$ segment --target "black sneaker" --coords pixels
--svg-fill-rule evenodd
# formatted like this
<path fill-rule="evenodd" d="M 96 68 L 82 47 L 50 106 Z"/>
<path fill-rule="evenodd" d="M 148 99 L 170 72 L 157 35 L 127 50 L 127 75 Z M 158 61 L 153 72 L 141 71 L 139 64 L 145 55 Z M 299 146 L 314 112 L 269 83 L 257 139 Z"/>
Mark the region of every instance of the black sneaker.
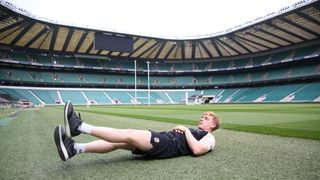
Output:
<path fill-rule="evenodd" d="M 74 149 L 74 145 L 75 143 L 73 139 L 67 137 L 65 132 L 62 126 L 60 125 L 56 127 L 54 133 L 54 137 L 55 143 L 57 147 L 58 152 L 61 159 L 61 160 L 65 161 L 69 159 L 75 155 L 76 154 L 76 150 Z"/>
<path fill-rule="evenodd" d="M 66 102 L 64 109 L 64 123 L 66 132 L 66 136 L 70 138 L 78 135 L 81 133 L 78 129 L 78 128 L 82 123 L 83 122 L 80 118 L 80 113 L 79 116 L 77 116 L 73 109 L 73 106 L 71 102 L 69 101 Z"/>

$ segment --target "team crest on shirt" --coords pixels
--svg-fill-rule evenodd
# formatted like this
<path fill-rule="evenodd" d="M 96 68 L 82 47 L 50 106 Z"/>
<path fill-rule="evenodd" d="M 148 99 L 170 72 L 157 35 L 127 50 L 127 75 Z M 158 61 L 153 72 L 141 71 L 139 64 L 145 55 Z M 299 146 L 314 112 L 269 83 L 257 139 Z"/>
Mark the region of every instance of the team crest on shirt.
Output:
<path fill-rule="evenodd" d="M 154 142 L 159 143 L 160 141 L 160 140 L 158 137 L 154 137 Z"/>

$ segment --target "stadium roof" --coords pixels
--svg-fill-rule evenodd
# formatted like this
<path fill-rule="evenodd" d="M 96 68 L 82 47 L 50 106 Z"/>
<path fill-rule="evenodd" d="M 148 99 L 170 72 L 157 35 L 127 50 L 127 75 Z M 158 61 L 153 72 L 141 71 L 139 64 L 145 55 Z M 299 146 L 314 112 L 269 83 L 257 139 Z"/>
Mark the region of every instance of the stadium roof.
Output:
<path fill-rule="evenodd" d="M 194 0 L 184 0 L 183 3 L 178 0 L 154 0 L 151 2 L 148 0 L 110 0 L 106 1 L 96 0 L 90 0 L 90 2 L 83 0 L 57 0 L 53 1 L 35 0 L 6 0 L 17 7 L 29 12 L 37 19 L 55 23 L 56 24 L 80 27 L 123 33 L 168 39 L 196 39 L 206 37 L 210 37 L 233 27 L 249 23 L 256 19 L 262 20 L 265 15 L 276 15 L 281 9 L 285 9 L 290 10 L 298 0 L 261 0 L 257 1 L 251 0 L 243 0 L 239 1 L 229 0 L 200 0 L 195 3 Z"/>
<path fill-rule="evenodd" d="M 264 17 L 260 17 L 243 25 L 238 26 L 219 33 L 185 39 L 169 39 L 107 31 L 99 29 L 79 27 L 75 26 L 62 24 L 39 18 L 20 8 L 18 8 L 12 4 L 5 1 L 1 1 L 0 12 L 0 45 L 5 48 L 14 48 L 53 54 L 79 55 L 84 57 L 97 56 L 115 58 L 126 58 L 156 60 L 192 60 L 213 59 L 233 57 L 269 51 L 292 46 L 307 42 L 319 42 L 320 26 L 319 2 L 315 0 L 306 0 L 297 3 L 290 7 L 287 7 L 276 13 L 271 13 Z M 102 50 L 96 50 L 94 47 L 94 33 L 102 33 L 133 38 L 133 52 L 122 52 Z"/>

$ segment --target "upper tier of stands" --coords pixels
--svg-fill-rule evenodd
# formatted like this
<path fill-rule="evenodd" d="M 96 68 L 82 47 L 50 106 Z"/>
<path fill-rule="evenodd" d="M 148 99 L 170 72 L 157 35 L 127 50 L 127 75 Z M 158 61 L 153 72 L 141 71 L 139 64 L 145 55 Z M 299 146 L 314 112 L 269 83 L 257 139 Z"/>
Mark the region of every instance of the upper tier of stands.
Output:
<path fill-rule="evenodd" d="M 320 52 L 320 44 L 315 45 L 274 53 L 267 55 L 261 55 L 259 56 L 228 60 L 220 60 L 218 59 L 213 61 L 199 62 L 185 61 L 187 62 L 177 62 L 167 61 L 164 63 L 163 61 L 149 62 L 149 68 L 151 72 L 187 72 L 212 71 L 255 68 L 253 67 L 266 66 L 286 62 L 300 60 L 319 56 Z M 0 50 L 0 62 L 3 62 L 38 66 L 61 67 L 86 68 L 91 69 L 123 70 L 128 70 L 133 71 L 135 67 L 133 60 L 118 60 L 96 59 L 92 59 L 66 56 L 62 57 L 56 55 L 36 54 L 16 51 Z M 137 61 L 137 71 L 147 71 L 147 62 L 143 61 Z"/>
<path fill-rule="evenodd" d="M 13 87 L 5 86 L 0 87 L 0 94 L 10 96 L 18 100 L 27 99 L 36 104 L 56 104 L 70 100 L 77 104 L 133 104 L 137 102 L 141 104 L 164 104 L 173 104 L 186 102 L 192 97 L 205 97 L 216 103 L 227 103 L 232 102 L 241 103 L 264 102 L 268 103 L 279 102 L 320 102 L 320 61 L 318 60 L 320 52 L 320 45 L 312 45 L 312 46 L 289 50 L 266 55 L 229 60 L 218 60 L 202 62 L 150 62 L 150 69 L 153 73 L 150 77 L 150 84 L 153 88 L 166 90 L 155 90 L 150 92 L 150 100 L 147 90 L 138 91 L 136 100 L 134 90 L 127 89 L 123 90 L 119 89 L 108 90 L 104 89 L 84 89 L 80 87 L 107 87 L 111 88 L 124 87 L 132 88 L 136 82 L 132 72 L 135 66 L 132 60 L 110 60 L 52 56 L 3 50 L 0 51 L 0 83 L 4 83 L 24 86 L 77 87 L 72 89 L 60 88 Z M 146 72 L 148 63 L 141 61 L 137 61 L 137 68 L 139 72 L 137 79 L 137 85 L 147 87 L 148 79 Z M 197 91 L 191 91 L 186 94 L 186 90 L 174 91 L 169 88 L 197 88 Z M 304 81 L 309 78 L 313 78 L 312 81 Z M 297 79 L 300 81 L 290 82 Z M 116 72 L 123 69 L 121 73 Z M 190 72 L 185 74 L 180 72 Z M 285 81 L 286 83 L 277 84 Z M 195 101 L 195 98 L 190 100 Z M 159 71 L 164 73 L 157 73 Z"/>
<path fill-rule="evenodd" d="M 238 84 L 252 82 L 268 81 L 295 78 L 299 78 L 311 76 L 320 76 L 320 62 L 315 62 L 317 63 L 296 66 L 292 67 L 283 67 L 275 69 L 271 69 L 248 72 L 235 72 L 227 74 L 204 75 L 182 76 L 168 76 L 154 75 L 150 76 L 150 85 L 157 87 L 184 86 L 216 85 L 234 84 Z M 59 71 L 49 71 L 29 69 L 1 68 L 0 71 L 0 81 L 7 81 L 19 83 L 29 83 L 27 82 L 37 83 L 41 82 L 46 83 L 51 83 L 57 85 L 61 84 L 75 85 L 79 84 L 90 85 L 134 85 L 135 79 L 133 75 L 121 74 L 86 73 L 82 72 L 75 73 Z M 148 78 L 145 76 L 138 76 L 137 81 L 137 85 L 142 85 L 147 86 L 148 82 Z"/>
<path fill-rule="evenodd" d="M 249 72 L 235 72 L 227 74 L 204 75 L 182 76 L 166 76 L 156 75 L 150 76 L 150 84 L 155 87 L 168 86 L 166 87 L 175 86 L 217 85 L 230 84 L 238 84 L 252 82 L 267 81 L 313 76 L 320 76 L 320 62 L 315 62 L 315 63 L 290 67 L 285 67 Z M 81 72 L 77 73 L 58 71 L 49 71 L 29 69 L 1 68 L 0 71 L 0 80 L 21 83 L 33 82 L 34 83 L 50 83 L 58 85 L 65 84 L 74 85 L 78 84 L 91 85 L 133 85 L 135 80 L 134 75 L 118 74 L 88 73 Z M 147 76 L 138 76 L 137 80 L 137 84 L 146 86 L 148 81 Z"/>

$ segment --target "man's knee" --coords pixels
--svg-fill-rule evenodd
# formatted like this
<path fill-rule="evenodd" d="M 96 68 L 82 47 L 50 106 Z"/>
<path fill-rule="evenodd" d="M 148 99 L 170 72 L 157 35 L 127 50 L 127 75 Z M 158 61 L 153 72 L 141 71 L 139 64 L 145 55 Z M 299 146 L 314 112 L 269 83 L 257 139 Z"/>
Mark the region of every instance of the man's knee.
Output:
<path fill-rule="evenodd" d="M 134 142 L 137 138 L 136 137 L 136 130 L 130 129 L 126 129 L 124 133 L 125 137 L 125 141 L 128 143 Z"/>

